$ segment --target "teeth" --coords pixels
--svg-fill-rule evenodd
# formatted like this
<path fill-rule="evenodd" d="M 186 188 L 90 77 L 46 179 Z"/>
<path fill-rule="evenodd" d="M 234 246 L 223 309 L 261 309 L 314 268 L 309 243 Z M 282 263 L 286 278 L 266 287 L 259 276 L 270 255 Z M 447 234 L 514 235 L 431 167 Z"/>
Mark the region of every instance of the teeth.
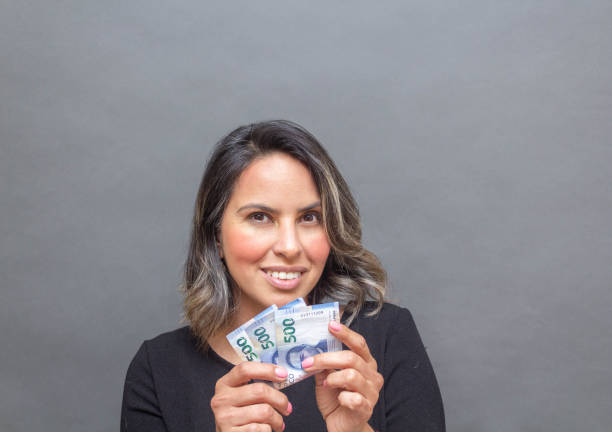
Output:
<path fill-rule="evenodd" d="M 267 274 L 277 279 L 281 279 L 285 280 L 294 279 L 298 278 L 300 276 L 300 272 L 285 272 L 267 271 Z"/>

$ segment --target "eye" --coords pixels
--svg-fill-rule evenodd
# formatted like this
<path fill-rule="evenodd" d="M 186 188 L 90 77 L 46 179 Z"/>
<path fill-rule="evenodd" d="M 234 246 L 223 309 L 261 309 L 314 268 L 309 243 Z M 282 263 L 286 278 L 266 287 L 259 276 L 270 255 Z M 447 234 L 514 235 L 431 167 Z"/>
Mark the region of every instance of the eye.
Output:
<path fill-rule="evenodd" d="M 311 224 L 317 224 L 321 223 L 321 218 L 322 220 L 320 213 L 316 212 L 308 212 L 302 216 L 302 218 L 306 223 Z"/>
<path fill-rule="evenodd" d="M 248 219 L 256 223 L 265 223 L 269 221 L 269 216 L 266 214 L 262 212 L 257 212 L 250 214 L 248 217 Z"/>

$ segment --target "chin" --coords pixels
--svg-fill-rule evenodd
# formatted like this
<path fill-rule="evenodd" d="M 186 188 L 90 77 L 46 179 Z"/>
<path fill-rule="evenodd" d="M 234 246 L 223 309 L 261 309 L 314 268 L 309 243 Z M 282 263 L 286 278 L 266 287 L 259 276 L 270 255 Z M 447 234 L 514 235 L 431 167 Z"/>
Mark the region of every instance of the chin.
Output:
<path fill-rule="evenodd" d="M 296 299 L 299 297 L 304 297 L 296 293 L 285 293 L 287 294 L 276 296 L 274 296 L 273 300 L 270 304 L 274 304 L 279 308 Z"/>

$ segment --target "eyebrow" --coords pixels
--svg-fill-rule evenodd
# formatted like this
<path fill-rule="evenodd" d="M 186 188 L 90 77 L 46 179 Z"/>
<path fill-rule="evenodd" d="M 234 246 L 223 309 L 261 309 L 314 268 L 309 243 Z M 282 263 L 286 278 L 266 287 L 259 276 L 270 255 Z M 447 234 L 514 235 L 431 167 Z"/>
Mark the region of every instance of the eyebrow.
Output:
<path fill-rule="evenodd" d="M 262 204 L 253 203 L 249 203 L 239 208 L 237 211 L 237 214 L 246 209 L 256 209 L 264 211 L 275 214 L 277 214 L 280 212 L 277 210 Z M 321 202 L 317 201 L 305 207 L 298 209 L 298 213 L 304 212 L 321 206 Z"/>

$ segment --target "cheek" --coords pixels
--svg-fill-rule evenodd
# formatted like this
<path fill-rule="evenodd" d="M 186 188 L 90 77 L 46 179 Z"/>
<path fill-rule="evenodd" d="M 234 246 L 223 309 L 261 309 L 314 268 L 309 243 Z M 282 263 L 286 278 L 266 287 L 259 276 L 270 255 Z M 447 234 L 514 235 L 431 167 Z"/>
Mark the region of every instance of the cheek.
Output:
<path fill-rule="evenodd" d="M 312 262 L 317 264 L 324 265 L 326 261 L 330 251 L 330 245 L 326 235 L 323 232 L 322 234 L 309 238 L 307 242 L 306 249 L 309 257 Z"/>
<path fill-rule="evenodd" d="M 224 248 L 223 248 L 226 259 L 244 262 L 252 262 L 261 259 L 265 254 L 269 246 L 265 236 L 257 236 L 247 230 L 234 229 L 227 231 L 224 237 Z"/>

